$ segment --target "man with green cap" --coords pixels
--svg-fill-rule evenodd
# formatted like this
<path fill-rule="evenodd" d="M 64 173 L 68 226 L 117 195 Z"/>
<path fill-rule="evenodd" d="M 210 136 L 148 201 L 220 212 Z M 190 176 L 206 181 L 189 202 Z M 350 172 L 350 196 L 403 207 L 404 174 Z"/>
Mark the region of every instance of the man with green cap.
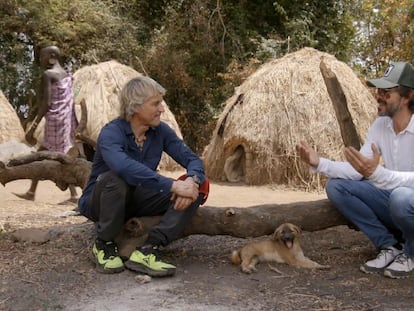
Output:
<path fill-rule="evenodd" d="M 414 108 L 414 67 L 407 62 L 395 62 L 390 65 L 381 78 L 368 80 L 368 86 L 377 88 L 377 98 L 378 104 L 383 106 L 382 115 L 376 119 L 369 129 L 363 145 L 359 152 L 352 147 L 346 148 L 345 152 L 348 162 L 333 161 L 320 157 L 306 142 L 302 142 L 296 146 L 297 151 L 303 161 L 310 165 L 311 169 L 329 177 L 326 187 L 327 196 L 338 210 L 370 239 L 379 252 L 376 258 L 369 260 L 360 266 L 360 270 L 366 273 L 382 273 L 386 276 L 394 278 L 404 278 L 410 276 L 414 269 L 414 195 L 414 182 L 407 182 L 407 175 L 414 176 L 414 120 L 413 116 Z M 378 166 L 380 156 L 385 166 Z M 401 186 L 409 186 L 410 188 L 395 188 Z"/>

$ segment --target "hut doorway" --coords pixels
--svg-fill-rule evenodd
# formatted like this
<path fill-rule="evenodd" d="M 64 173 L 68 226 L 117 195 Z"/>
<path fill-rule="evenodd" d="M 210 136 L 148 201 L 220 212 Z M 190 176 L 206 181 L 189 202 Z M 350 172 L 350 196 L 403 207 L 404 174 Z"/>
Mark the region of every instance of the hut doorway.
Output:
<path fill-rule="evenodd" d="M 242 145 L 238 145 L 235 149 L 232 155 L 227 158 L 224 165 L 224 172 L 226 179 L 230 182 L 245 182 L 246 162 L 246 156 L 244 147 Z"/>

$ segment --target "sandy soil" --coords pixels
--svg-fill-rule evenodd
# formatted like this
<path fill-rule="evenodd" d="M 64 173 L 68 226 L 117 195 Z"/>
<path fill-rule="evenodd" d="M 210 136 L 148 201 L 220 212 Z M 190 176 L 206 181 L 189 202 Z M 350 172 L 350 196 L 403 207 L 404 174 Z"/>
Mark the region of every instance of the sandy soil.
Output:
<path fill-rule="evenodd" d="M 194 235 L 178 240 L 166 248 L 166 258 L 177 266 L 177 273 L 173 278 L 153 279 L 146 283 L 141 277 L 129 271 L 114 275 L 104 275 L 96 272 L 88 254 L 92 240 L 93 225 L 84 218 L 70 215 L 74 206 L 70 204 L 58 204 L 69 198 L 69 191 L 63 192 L 50 182 L 45 181 L 40 184 L 35 202 L 21 200 L 11 193 L 26 191 L 30 182 L 22 179 L 0 187 L 0 310 L 216 310 L 413 310 L 414 295 L 412 279 L 392 280 L 379 275 L 366 275 L 358 270 L 360 264 L 376 254 L 375 250 L 367 239 L 361 233 L 342 226 L 316 232 L 304 232 L 302 245 L 306 255 L 323 264 L 332 265 L 331 269 L 314 271 L 295 268 L 285 265 L 276 265 L 277 270 L 264 264 L 258 265 L 258 272 L 250 275 L 244 274 L 228 261 L 231 250 L 253 240 L 222 236 Z M 296 201 L 317 200 L 325 197 L 324 193 L 307 193 L 279 187 L 249 187 L 241 185 L 220 184 L 212 183 L 208 206 L 249 206 L 268 203 L 286 203 Z M 48 241 L 39 243 L 16 240 L 15 233 L 24 228 L 39 228 L 49 233 Z"/>

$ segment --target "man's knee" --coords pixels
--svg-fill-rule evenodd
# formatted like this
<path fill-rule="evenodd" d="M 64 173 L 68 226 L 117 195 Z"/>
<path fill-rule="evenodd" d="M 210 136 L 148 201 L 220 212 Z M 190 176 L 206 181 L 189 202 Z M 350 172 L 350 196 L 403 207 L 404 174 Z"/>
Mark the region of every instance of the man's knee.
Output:
<path fill-rule="evenodd" d="M 407 213 L 414 208 L 411 202 L 412 197 L 414 194 L 414 190 L 409 188 L 401 187 L 402 188 L 397 188 L 391 192 L 389 199 L 390 208 L 390 212 L 393 218 L 397 220 L 399 219 L 403 219 L 407 217 Z"/>
<path fill-rule="evenodd" d="M 101 187 L 107 191 L 115 191 L 120 193 L 126 195 L 127 192 L 129 187 L 127 183 L 121 178 L 113 172 L 109 171 L 98 176 L 97 181 L 97 186 Z"/>
<path fill-rule="evenodd" d="M 343 187 L 344 180 L 342 179 L 328 179 L 327 184 L 326 182 L 325 190 L 329 199 L 331 199 L 331 200 L 337 197 L 340 192 L 343 192 L 339 189 L 342 189 Z"/>

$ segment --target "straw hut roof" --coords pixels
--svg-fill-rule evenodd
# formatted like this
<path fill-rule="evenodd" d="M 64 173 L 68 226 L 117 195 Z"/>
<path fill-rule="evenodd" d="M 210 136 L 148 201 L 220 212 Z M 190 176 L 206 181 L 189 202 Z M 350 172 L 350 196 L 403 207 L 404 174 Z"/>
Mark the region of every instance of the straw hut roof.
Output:
<path fill-rule="evenodd" d="M 113 60 L 83 67 L 74 73 L 74 84 L 75 104 L 76 114 L 79 121 L 81 116 L 80 100 L 85 99 L 87 110 L 87 123 L 85 135 L 96 141 L 102 127 L 108 122 L 115 118 L 119 115 L 119 105 L 118 96 L 122 88 L 126 82 L 135 77 L 141 76 L 141 74 L 132 68 Z M 166 103 L 164 101 L 165 110 L 160 119 L 170 125 L 175 131 L 179 137 L 183 137 L 175 118 Z M 164 154 L 161 160 L 159 168 L 167 170 L 173 170 L 179 167 L 171 158 Z M 39 124 L 40 129 L 42 124 Z"/>
<path fill-rule="evenodd" d="M 243 181 L 253 185 L 273 183 L 306 187 L 310 189 L 320 188 L 325 180 L 320 176 L 310 173 L 308 167 L 301 162 L 295 151 L 295 144 L 304 139 L 317 150 L 322 156 L 337 160 L 343 159 L 343 143 L 339 125 L 319 66 L 322 58 L 329 69 L 335 73 L 347 99 L 349 110 L 361 141 L 365 136 L 368 128 L 376 115 L 376 101 L 351 68 L 331 55 L 309 48 L 305 48 L 263 65 L 235 90 L 234 94 L 225 103 L 225 107 L 219 119 L 211 140 L 203 154 L 207 175 L 213 180 Z"/>
<path fill-rule="evenodd" d="M 25 134 L 23 128 L 15 110 L 14 110 L 12 106 L 4 95 L 2 91 L 0 91 L 0 143 L 4 143 L 13 140 L 19 142 L 23 141 Z"/>
<path fill-rule="evenodd" d="M 74 83 L 75 101 L 77 109 L 77 115 L 80 119 L 80 109 L 79 104 L 82 99 L 86 100 L 88 115 L 87 133 L 92 139 L 96 140 L 103 125 L 115 118 L 119 115 L 119 105 L 118 96 L 123 86 L 131 79 L 142 75 L 132 68 L 113 60 L 93 65 L 84 67 L 78 70 L 74 74 Z M 179 127 L 169 107 L 165 104 L 165 112 L 160 119 L 169 124 L 182 138 Z"/>

